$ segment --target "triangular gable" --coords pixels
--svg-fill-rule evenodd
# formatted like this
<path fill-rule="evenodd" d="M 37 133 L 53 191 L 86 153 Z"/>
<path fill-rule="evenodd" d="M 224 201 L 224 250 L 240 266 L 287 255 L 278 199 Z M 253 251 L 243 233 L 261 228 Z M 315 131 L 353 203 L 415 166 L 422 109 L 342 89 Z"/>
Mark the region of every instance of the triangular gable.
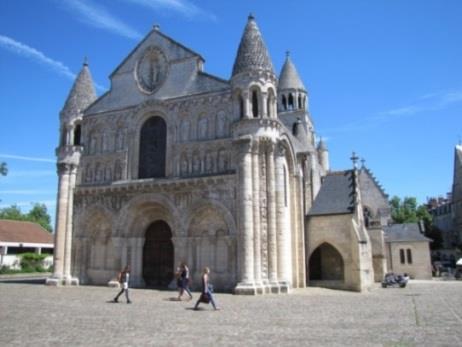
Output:
<path fill-rule="evenodd" d="M 147 46 L 152 45 L 158 45 L 164 41 L 164 44 L 167 43 L 172 47 L 167 51 L 175 52 L 173 56 L 168 56 L 169 60 L 183 59 L 187 58 L 191 58 L 195 57 L 199 59 L 203 62 L 205 62 L 204 58 L 199 54 L 164 34 L 154 27 L 140 42 L 119 65 L 115 69 L 109 76 L 111 78 L 119 72 L 137 53 L 142 53 Z"/>

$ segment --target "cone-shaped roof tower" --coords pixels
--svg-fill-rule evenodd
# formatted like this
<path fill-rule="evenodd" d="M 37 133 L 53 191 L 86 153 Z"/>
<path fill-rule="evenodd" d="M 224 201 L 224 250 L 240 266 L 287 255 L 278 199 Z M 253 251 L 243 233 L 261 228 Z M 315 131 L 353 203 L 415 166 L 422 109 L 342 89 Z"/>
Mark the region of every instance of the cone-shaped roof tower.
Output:
<path fill-rule="evenodd" d="M 278 86 L 278 90 L 289 89 L 293 89 L 306 90 L 306 89 L 302 82 L 296 69 L 290 57 L 289 51 L 287 53 L 285 62 L 281 70 Z"/>
<path fill-rule="evenodd" d="M 97 97 L 95 91 L 94 85 L 88 65 L 86 58 L 83 64 L 83 66 L 76 79 L 70 91 L 64 106 L 61 112 L 61 116 L 71 116 L 76 115 L 85 110 L 89 105 L 95 101 Z"/>
<path fill-rule="evenodd" d="M 273 66 L 267 49 L 259 29 L 253 16 L 249 15 L 247 24 L 240 42 L 237 54 L 233 67 L 232 76 L 244 72 L 260 70 L 266 70 L 274 74 Z"/>

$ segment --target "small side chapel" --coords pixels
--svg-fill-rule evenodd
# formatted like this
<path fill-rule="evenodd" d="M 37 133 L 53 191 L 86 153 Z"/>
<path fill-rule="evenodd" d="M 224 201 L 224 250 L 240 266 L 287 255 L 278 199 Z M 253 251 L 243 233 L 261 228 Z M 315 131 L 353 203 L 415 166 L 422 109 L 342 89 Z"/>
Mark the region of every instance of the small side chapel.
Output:
<path fill-rule="evenodd" d="M 334 172 L 330 170 L 328 149 L 322 140 L 316 143 L 308 92 L 289 54 L 277 75 L 254 16 L 249 16 L 237 52 L 230 78 L 224 79 L 205 73 L 203 56 L 166 35 L 156 25 L 110 75 L 111 89 L 97 98 L 88 64 L 84 63 L 60 114 L 60 138 L 57 150 L 57 163 L 59 179 L 55 241 L 54 273 L 46 282 L 51 285 L 72 284 L 107 284 L 124 265 L 129 264 L 132 270 L 132 285 L 136 287 L 165 287 L 172 280 L 175 267 L 183 260 L 189 265 L 194 283 L 199 286 L 202 267 L 210 266 L 216 290 L 245 294 L 288 293 L 291 289 L 314 285 L 359 291 L 365 290 L 382 277 L 386 269 L 382 227 L 388 223 L 390 216 L 386 195 L 366 168 Z"/>

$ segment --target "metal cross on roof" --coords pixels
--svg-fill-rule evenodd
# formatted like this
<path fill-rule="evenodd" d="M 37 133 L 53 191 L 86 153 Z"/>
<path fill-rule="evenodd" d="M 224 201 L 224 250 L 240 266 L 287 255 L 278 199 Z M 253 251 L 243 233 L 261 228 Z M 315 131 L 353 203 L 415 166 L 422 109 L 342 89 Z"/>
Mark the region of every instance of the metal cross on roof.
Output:
<path fill-rule="evenodd" d="M 353 167 L 356 168 L 357 168 L 357 162 L 359 159 L 359 158 L 354 151 L 352 153 L 352 157 L 349 159 L 351 159 L 353 163 Z"/>

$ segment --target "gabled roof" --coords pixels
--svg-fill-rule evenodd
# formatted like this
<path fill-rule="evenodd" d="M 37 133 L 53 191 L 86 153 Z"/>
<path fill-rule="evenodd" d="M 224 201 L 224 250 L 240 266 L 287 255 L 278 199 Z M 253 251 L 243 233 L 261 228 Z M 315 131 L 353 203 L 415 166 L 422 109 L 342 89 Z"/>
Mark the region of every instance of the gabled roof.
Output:
<path fill-rule="evenodd" d="M 293 89 L 306 90 L 306 89 L 297 71 L 295 66 L 292 61 L 289 54 L 287 54 L 286 59 L 282 68 L 279 79 L 278 87 L 278 91 L 281 91 L 285 89 Z"/>
<path fill-rule="evenodd" d="M 272 63 L 268 51 L 264 42 L 260 31 L 257 25 L 254 17 L 250 15 L 240 42 L 236 58 L 233 67 L 232 76 L 244 72 L 260 70 L 265 70 L 274 74 L 273 64 Z"/>
<path fill-rule="evenodd" d="M 153 35 L 158 35 L 163 38 L 170 42 L 174 45 L 182 49 L 187 52 L 193 56 L 195 56 L 204 62 L 205 62 L 204 58 L 198 53 L 187 47 L 175 40 L 160 31 L 158 26 L 154 26 L 151 30 L 135 47 L 128 55 L 115 69 L 110 75 L 110 78 L 117 73 L 119 69 L 123 66 L 138 49 L 146 41 Z"/>
<path fill-rule="evenodd" d="M 386 242 L 428 242 L 432 241 L 432 240 L 424 236 L 420 231 L 419 225 L 416 223 L 405 223 L 403 224 L 393 224 L 389 226 L 384 227 L 385 238 Z"/>
<path fill-rule="evenodd" d="M 382 195 L 387 201 L 388 199 L 388 195 L 383 188 L 376 178 L 372 173 L 370 169 L 369 169 L 364 166 L 363 165 L 359 172 L 359 184 L 361 188 L 361 175 L 367 175 L 371 180 Z"/>
<path fill-rule="evenodd" d="M 64 106 L 61 112 L 61 115 L 66 116 L 75 116 L 82 112 L 92 103 L 97 99 L 96 94 L 91 74 L 87 62 L 85 61 L 82 68 L 77 77 L 71 89 L 67 98 Z"/>
<path fill-rule="evenodd" d="M 314 200 L 313 205 L 308 214 L 309 216 L 341 214 L 351 214 L 354 212 L 355 204 L 355 192 L 353 172 L 352 170 L 345 170 L 347 171 L 332 172 L 325 176 L 319 192 Z"/>
<path fill-rule="evenodd" d="M 22 221 L 6 220 L 0 219 L 0 242 L 34 243 L 47 244 L 53 244 L 53 235 L 46 230 L 38 224 L 30 222 Z"/>

